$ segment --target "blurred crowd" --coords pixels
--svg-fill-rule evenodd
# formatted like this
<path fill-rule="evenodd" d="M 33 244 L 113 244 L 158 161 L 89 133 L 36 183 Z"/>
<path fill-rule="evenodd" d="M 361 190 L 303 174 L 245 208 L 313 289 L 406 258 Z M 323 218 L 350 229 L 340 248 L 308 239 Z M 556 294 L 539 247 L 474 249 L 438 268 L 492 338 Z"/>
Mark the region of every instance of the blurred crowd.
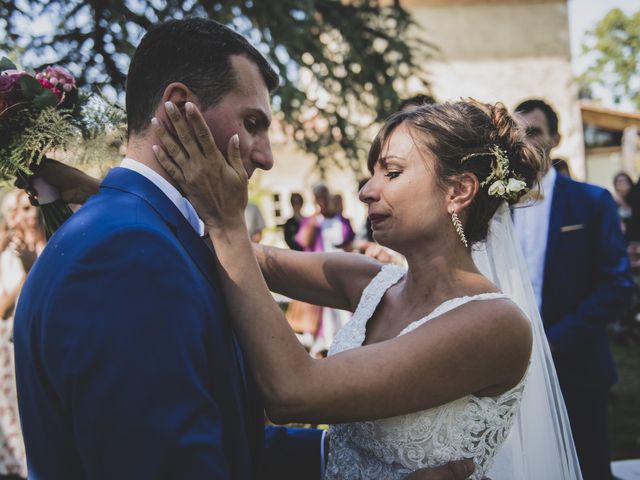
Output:
<path fill-rule="evenodd" d="M 11 190 L 2 197 L 0 208 L 2 215 L 0 222 L 0 400 L 0 479 L 18 479 L 27 477 L 25 452 L 20 428 L 15 381 L 15 370 L 12 337 L 14 312 L 21 288 L 31 267 L 45 245 L 45 234 L 39 210 L 31 204 L 28 195 L 23 190 Z"/>

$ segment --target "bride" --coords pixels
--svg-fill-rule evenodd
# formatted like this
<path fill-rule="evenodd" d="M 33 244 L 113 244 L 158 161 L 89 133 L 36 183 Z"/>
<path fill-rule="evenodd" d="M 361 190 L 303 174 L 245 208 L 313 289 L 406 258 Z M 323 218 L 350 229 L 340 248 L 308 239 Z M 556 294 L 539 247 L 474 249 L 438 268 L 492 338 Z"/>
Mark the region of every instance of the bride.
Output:
<path fill-rule="evenodd" d="M 276 422 L 331 423 L 331 445 L 325 479 L 396 479 L 422 467 L 431 467 L 462 458 L 473 458 L 476 468 L 472 478 L 580 478 L 564 410 L 537 311 L 527 303 L 526 272 L 511 270 L 521 260 L 511 238 L 508 204 L 516 203 L 535 183 L 542 166 L 538 155 L 526 144 L 518 127 L 503 106 L 464 101 L 427 106 L 392 116 L 377 135 L 370 150 L 368 166 L 373 176 L 359 194 L 367 205 L 376 241 L 405 255 L 409 268 L 382 265 L 362 255 L 340 253 L 312 254 L 251 245 L 242 215 L 247 201 L 247 174 L 240 158 L 237 135 L 230 139 L 226 158 L 217 148 L 202 116 L 192 103 L 186 103 L 184 116 L 176 109 L 166 111 L 179 137 L 171 136 L 158 121 L 154 122 L 165 148 L 153 147 L 158 160 L 188 196 L 204 222 L 217 255 L 219 274 L 238 336 L 266 402 L 268 415 Z M 339 332 L 326 360 L 312 359 L 301 346 L 269 293 L 269 289 L 301 301 L 354 311 L 353 319 Z M 535 379 L 534 391 L 529 394 L 528 377 Z M 527 413 L 518 411 L 529 395 Z M 503 245 L 492 244 L 491 237 L 498 235 Z M 509 436 L 503 453 L 498 451 Z"/>

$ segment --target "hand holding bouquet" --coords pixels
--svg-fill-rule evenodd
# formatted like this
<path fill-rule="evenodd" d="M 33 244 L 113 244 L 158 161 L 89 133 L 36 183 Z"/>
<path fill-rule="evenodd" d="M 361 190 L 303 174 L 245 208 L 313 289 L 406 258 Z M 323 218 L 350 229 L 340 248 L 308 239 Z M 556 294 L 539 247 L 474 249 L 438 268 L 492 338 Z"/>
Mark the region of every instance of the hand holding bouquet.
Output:
<path fill-rule="evenodd" d="M 34 171 L 44 160 L 47 153 L 55 149 L 63 149 L 80 135 L 79 126 L 81 119 L 80 98 L 74 77 L 64 68 L 57 66 L 51 66 L 33 75 L 25 71 L 17 69 L 15 65 L 3 57 L 0 61 L 0 180 L 7 182 L 18 180 L 18 184 L 29 192 L 32 199 L 42 208 L 47 238 L 49 238 L 64 221 L 73 213 L 65 202 L 57 197 L 55 190 L 33 177 Z"/>

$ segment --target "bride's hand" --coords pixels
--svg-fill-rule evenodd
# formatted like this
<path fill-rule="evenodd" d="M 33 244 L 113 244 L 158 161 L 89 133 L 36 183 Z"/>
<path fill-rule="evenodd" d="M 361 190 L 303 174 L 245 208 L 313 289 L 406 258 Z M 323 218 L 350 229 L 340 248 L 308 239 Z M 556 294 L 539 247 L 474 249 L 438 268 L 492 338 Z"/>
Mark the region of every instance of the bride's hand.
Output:
<path fill-rule="evenodd" d="M 177 138 L 170 134 L 157 118 L 152 119 L 152 123 L 164 148 L 154 145 L 153 150 L 158 161 L 179 186 L 192 204 L 207 227 L 224 230 L 230 228 L 244 226 L 244 210 L 246 206 L 248 194 L 247 189 L 248 177 L 241 160 L 238 134 L 234 135 L 229 139 L 227 159 L 217 147 L 209 129 L 199 110 L 190 102 L 186 103 L 184 116 L 172 102 L 166 102 L 165 107 L 166 112 L 175 130 Z"/>

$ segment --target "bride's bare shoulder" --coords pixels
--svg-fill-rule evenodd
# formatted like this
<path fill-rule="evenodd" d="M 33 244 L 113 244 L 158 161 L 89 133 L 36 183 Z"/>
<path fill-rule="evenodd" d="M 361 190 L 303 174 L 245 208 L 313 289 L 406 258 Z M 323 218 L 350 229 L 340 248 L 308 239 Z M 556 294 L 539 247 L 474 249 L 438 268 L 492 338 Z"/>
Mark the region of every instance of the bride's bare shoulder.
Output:
<path fill-rule="evenodd" d="M 494 350 L 500 358 L 504 359 L 504 380 L 503 385 L 508 388 L 515 386 L 521 379 L 528 367 L 531 353 L 533 337 L 530 319 L 525 314 L 513 301 L 507 298 L 496 298 L 496 299 L 479 302 L 475 302 L 469 314 L 477 318 L 473 330 L 478 339 L 484 343 L 485 349 Z"/>
<path fill-rule="evenodd" d="M 468 360 L 473 363 L 474 368 L 484 364 L 484 373 L 490 372 L 489 377 L 492 381 L 483 388 L 491 386 L 491 390 L 483 391 L 481 396 L 501 393 L 516 385 L 522 378 L 528 367 L 532 345 L 532 333 L 530 321 L 518 306 L 507 297 L 494 298 L 468 302 L 425 324 L 422 332 L 423 338 L 435 339 L 438 344 L 451 351 L 473 352 Z"/>
<path fill-rule="evenodd" d="M 481 301 L 471 302 L 463 307 L 463 312 L 473 324 L 472 332 L 476 335 L 487 335 L 492 338 L 503 339 L 516 347 L 530 347 L 532 340 L 531 322 L 520 308 L 511 300 L 505 296 Z"/>

